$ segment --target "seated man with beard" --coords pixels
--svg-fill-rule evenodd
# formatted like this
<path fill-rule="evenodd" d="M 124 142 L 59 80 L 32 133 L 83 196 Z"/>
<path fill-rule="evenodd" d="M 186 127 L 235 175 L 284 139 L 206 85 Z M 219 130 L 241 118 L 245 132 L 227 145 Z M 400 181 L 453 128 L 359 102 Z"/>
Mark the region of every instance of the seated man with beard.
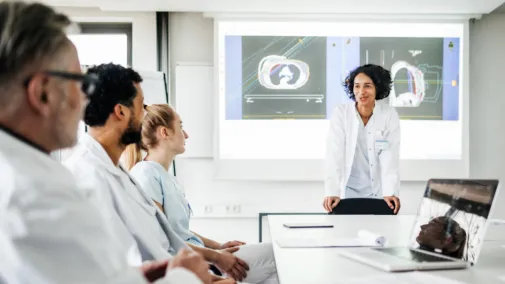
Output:
<path fill-rule="evenodd" d="M 168 284 L 192 284 L 211 283 L 207 263 L 197 253 L 185 251 L 168 261 L 157 261 L 146 264 L 141 262 L 136 243 L 129 233 L 122 234 L 114 228 L 113 219 L 97 210 L 76 187 L 77 182 L 72 174 L 58 162 L 51 158 L 50 152 L 74 146 L 77 139 L 77 131 L 88 96 L 92 96 L 97 77 L 82 73 L 76 48 L 65 32 L 71 23 L 68 17 L 43 4 L 18 1 L 0 1 L 0 283 L 59 284 L 82 283 L 135 284 L 159 283 Z"/>
<path fill-rule="evenodd" d="M 190 249 L 170 226 L 165 215 L 161 213 L 150 197 L 146 195 L 136 182 L 119 163 L 121 155 L 128 145 L 139 142 L 141 138 L 141 125 L 145 109 L 143 91 L 140 85 L 142 79 L 140 75 L 132 69 L 110 63 L 88 69 L 88 74 L 93 74 L 100 78 L 96 86 L 95 92 L 89 96 L 89 103 L 85 110 L 84 121 L 88 128 L 88 133 L 82 136 L 71 157 L 63 162 L 77 178 L 80 183 L 80 188 L 97 209 L 115 224 L 112 229 L 120 239 L 126 231 L 134 237 L 140 251 L 143 261 L 168 259 L 184 248 Z M 235 258 L 231 253 L 224 253 L 219 256 L 232 266 L 237 262 Z M 217 281 L 223 280 L 217 277 L 213 278 Z"/>

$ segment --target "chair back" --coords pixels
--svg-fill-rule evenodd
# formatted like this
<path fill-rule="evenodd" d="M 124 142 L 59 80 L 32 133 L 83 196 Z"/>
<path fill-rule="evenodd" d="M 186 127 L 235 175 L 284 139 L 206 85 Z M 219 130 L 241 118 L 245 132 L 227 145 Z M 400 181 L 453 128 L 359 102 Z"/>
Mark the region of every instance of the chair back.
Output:
<path fill-rule="evenodd" d="M 349 198 L 347 199 L 341 199 L 335 208 L 328 214 L 343 215 L 394 215 L 394 210 L 389 207 L 387 203 L 383 199 L 367 198 Z"/>

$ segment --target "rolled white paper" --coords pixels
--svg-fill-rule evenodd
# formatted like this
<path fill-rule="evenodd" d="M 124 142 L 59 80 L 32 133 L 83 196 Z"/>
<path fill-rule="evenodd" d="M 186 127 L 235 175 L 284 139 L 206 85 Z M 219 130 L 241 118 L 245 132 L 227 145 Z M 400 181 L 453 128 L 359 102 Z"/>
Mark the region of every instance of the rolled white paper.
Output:
<path fill-rule="evenodd" d="M 358 236 L 359 240 L 365 244 L 370 245 L 384 246 L 385 245 L 387 241 L 385 237 L 374 233 L 367 230 L 361 230 L 358 232 Z"/>

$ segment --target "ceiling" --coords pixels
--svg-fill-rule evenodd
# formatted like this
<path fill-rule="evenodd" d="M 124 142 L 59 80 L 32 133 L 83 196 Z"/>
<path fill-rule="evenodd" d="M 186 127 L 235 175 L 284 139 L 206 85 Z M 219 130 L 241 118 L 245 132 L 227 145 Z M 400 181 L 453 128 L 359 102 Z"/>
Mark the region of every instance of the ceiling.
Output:
<path fill-rule="evenodd" d="M 83 7 L 98 7 L 103 10 L 116 11 L 164 11 L 226 13 L 238 13 L 305 14 L 431 14 L 459 15 L 480 14 L 488 14 L 504 3 L 505 0 L 389 0 L 363 0 L 357 1 L 345 0 L 227 0 L 41 0 L 54 6 Z"/>
<path fill-rule="evenodd" d="M 494 13 L 505 13 L 505 3 L 501 5 L 492 12 Z"/>

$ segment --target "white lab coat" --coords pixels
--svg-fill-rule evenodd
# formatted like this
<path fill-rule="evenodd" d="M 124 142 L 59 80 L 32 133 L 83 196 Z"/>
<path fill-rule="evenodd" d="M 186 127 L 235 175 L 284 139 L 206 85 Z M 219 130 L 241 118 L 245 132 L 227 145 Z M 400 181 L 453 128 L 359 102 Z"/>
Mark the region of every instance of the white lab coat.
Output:
<path fill-rule="evenodd" d="M 181 249 L 189 247 L 175 232 L 170 226 L 165 216 L 157 207 L 149 196 L 135 184 L 135 180 L 124 170 L 114 164 L 102 146 L 94 138 L 84 133 L 70 158 L 63 163 L 77 178 L 80 184 L 80 189 L 84 190 L 90 201 L 105 215 L 118 217 L 110 220 L 122 223 L 136 240 L 142 256 L 143 260 L 159 260 L 171 258 L 169 251 L 174 254 Z"/>
<path fill-rule="evenodd" d="M 399 172 L 400 126 L 399 117 L 395 108 L 378 101 L 375 106 L 371 117 L 368 123 L 367 143 L 369 150 L 369 162 L 373 195 L 380 196 L 398 196 L 400 181 Z M 330 127 L 327 138 L 327 144 L 325 164 L 325 196 L 337 196 L 344 198 L 353 163 L 356 149 L 359 124 L 355 102 L 338 105 L 334 110 L 330 120 Z"/>
<path fill-rule="evenodd" d="M 76 181 L 74 177 L 63 165 L 26 143 L 0 129 L 0 229 L 9 240 L 9 253 L 0 253 L 0 263 L 10 265 L 10 267 L 1 267 L 10 271 L 10 279 L 17 277 L 20 283 L 26 280 L 27 275 L 17 263 L 16 258 L 31 269 L 33 277 L 38 275 L 49 283 L 148 283 L 137 268 L 130 266 L 127 260 L 131 251 L 114 235 L 110 224 L 75 187 Z M 180 268 L 169 271 L 164 278 L 155 283 L 179 284 L 186 283 L 202 283 L 195 275 L 187 270 Z"/>

